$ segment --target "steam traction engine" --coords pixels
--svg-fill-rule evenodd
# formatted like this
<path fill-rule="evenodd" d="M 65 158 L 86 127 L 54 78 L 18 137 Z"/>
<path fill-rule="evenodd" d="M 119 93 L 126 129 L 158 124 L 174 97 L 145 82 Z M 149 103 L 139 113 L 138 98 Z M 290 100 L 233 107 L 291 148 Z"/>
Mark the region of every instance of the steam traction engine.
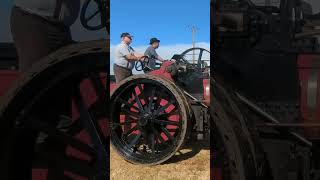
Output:
<path fill-rule="evenodd" d="M 212 74 L 213 78 L 211 82 L 212 90 L 212 101 L 211 114 L 213 120 L 211 126 L 212 165 L 213 179 L 236 179 L 247 180 L 266 179 L 285 180 L 289 179 L 310 180 L 318 180 L 320 176 L 319 137 L 320 139 L 319 102 L 319 64 L 320 60 L 318 39 L 319 31 L 318 14 L 313 13 L 312 9 L 317 10 L 316 1 L 285 0 L 273 1 L 243 0 L 213 0 L 211 4 L 213 45 L 215 55 Z"/>
<path fill-rule="evenodd" d="M 116 151 L 126 160 L 135 164 L 152 165 L 159 164 L 167 160 L 175 154 L 192 135 L 201 140 L 208 139 L 209 127 L 208 105 L 209 103 L 209 80 L 210 72 L 209 59 L 210 55 L 208 51 L 202 48 L 192 48 L 179 55 L 172 56 L 175 61 L 166 61 L 161 64 L 155 69 L 148 68 L 148 61 L 136 63 L 135 67 L 138 72 L 144 70 L 146 74 L 138 75 L 134 75 L 124 80 L 115 86 L 111 94 L 110 107 L 111 114 L 110 116 L 111 142 Z"/>

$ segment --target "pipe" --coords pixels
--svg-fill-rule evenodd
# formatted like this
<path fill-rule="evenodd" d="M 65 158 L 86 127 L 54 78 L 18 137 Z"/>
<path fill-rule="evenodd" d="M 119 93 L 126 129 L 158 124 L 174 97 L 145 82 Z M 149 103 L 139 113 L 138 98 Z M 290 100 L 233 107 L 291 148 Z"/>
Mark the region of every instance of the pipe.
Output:
<path fill-rule="evenodd" d="M 263 117 L 270 122 L 277 124 L 282 124 L 279 121 L 269 114 L 267 113 L 256 105 L 244 97 L 239 94 L 240 93 L 235 93 L 238 98 L 250 108 L 257 113 Z M 289 134 L 296 138 L 298 140 L 302 142 L 308 146 L 311 147 L 313 146 L 313 143 L 302 136 L 295 132 L 289 131 Z"/>
<path fill-rule="evenodd" d="M 198 103 L 205 108 L 208 108 L 208 106 L 203 103 L 198 101 L 198 99 L 197 99 L 187 92 L 185 91 L 183 91 L 185 95 L 186 95 L 190 98 Z"/>

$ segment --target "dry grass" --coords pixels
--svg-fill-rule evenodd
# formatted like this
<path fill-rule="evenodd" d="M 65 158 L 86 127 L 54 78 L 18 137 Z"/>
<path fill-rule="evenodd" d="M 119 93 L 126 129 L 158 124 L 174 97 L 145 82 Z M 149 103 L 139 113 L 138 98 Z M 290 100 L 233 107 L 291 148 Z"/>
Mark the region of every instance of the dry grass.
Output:
<path fill-rule="evenodd" d="M 210 174 L 210 152 L 207 146 L 208 143 L 198 143 L 194 142 L 184 148 L 178 153 L 166 162 L 160 165 L 148 167 L 136 165 L 127 162 L 120 157 L 115 151 L 111 146 L 111 153 L 110 174 L 111 180 L 181 180 L 179 179 L 188 180 L 209 180 Z"/>

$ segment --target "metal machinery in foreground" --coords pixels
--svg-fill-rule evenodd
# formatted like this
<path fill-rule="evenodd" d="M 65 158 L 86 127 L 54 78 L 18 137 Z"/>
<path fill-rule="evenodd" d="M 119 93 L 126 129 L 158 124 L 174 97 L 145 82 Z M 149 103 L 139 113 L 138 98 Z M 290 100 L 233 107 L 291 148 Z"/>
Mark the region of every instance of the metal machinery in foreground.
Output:
<path fill-rule="evenodd" d="M 202 48 L 194 48 L 186 51 L 180 55 L 174 55 L 175 62 L 171 61 L 166 61 L 161 64 L 155 69 L 150 69 L 147 62 L 137 62 L 135 68 L 138 72 L 144 70 L 146 74 L 134 75 L 124 80 L 115 86 L 111 93 L 110 106 L 111 115 L 110 116 L 111 142 L 116 151 L 126 160 L 134 164 L 153 165 L 159 164 L 167 160 L 175 154 L 189 138 L 192 135 L 201 140 L 208 138 L 209 130 L 209 106 L 210 100 L 209 96 L 210 60 L 210 52 Z"/>
<path fill-rule="evenodd" d="M 320 159 L 319 152 L 320 134 L 319 71 L 320 60 L 318 39 L 319 29 L 318 14 L 313 13 L 311 9 L 318 10 L 317 1 L 284 0 L 274 1 L 242 0 L 211 0 L 212 32 L 214 55 L 211 85 L 212 94 L 211 107 L 212 122 L 211 127 L 211 143 L 212 153 L 211 164 L 214 180 L 233 180 L 237 179 L 244 180 L 270 179 L 279 180 L 318 180 L 320 176 Z"/>
<path fill-rule="evenodd" d="M 68 178 L 77 179 L 105 179 L 109 176 L 108 167 L 109 146 L 107 121 L 108 113 L 106 108 L 108 97 L 106 89 L 107 73 L 109 54 L 107 39 L 94 41 L 75 43 L 61 48 L 45 57 L 36 64 L 28 71 L 21 74 L 17 71 L 17 59 L 14 53 L 14 46 L 8 45 L 9 50 L 1 51 L 1 59 L 0 82 L 1 86 L 0 107 L 0 160 L 1 179 L 64 179 Z M 108 9 L 106 0 L 86 0 L 82 8 L 81 15 L 81 22 L 88 30 L 96 30 L 108 27 Z M 92 6 L 98 7 L 91 15 L 89 10 L 94 10 Z M 93 18 L 100 18 L 96 21 L 92 21 Z"/>

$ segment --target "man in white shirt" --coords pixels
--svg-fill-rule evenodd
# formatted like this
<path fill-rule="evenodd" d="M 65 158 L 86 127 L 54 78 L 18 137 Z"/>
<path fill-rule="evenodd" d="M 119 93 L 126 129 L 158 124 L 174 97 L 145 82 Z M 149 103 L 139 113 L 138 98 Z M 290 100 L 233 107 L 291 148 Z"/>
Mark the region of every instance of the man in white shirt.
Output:
<path fill-rule="evenodd" d="M 145 56 L 140 54 L 137 54 L 134 50 L 130 45 L 132 41 L 133 36 L 132 36 L 128 33 L 126 32 L 121 34 L 121 43 L 116 47 L 115 52 L 114 72 L 116 80 L 116 83 L 118 83 L 124 79 L 132 75 L 132 69 L 134 68 L 135 62 L 140 60 L 144 60 Z"/>

